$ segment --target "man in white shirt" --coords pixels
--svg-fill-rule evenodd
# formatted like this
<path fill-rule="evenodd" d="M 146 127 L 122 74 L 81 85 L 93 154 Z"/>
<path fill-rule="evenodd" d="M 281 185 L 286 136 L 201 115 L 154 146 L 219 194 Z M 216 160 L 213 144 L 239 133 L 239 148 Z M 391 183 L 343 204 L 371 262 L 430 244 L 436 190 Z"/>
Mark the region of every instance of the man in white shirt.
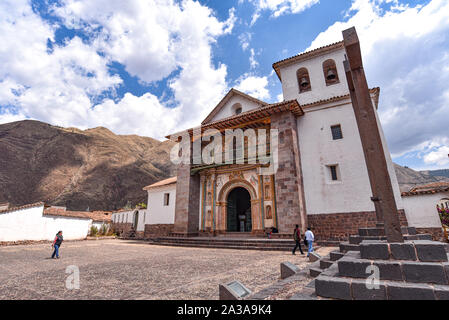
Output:
<path fill-rule="evenodd" d="M 311 227 L 308 227 L 306 232 L 305 233 L 305 240 L 307 241 L 308 249 L 308 253 L 307 257 L 309 256 L 310 252 L 311 252 L 315 251 L 313 249 L 314 235 L 310 228 Z"/>

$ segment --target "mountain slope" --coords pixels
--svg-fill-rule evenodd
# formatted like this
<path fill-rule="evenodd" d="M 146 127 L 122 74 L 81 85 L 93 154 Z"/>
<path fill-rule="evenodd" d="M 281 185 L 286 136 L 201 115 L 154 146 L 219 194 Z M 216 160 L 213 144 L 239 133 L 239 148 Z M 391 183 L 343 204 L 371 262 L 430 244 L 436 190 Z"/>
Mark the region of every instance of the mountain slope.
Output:
<path fill-rule="evenodd" d="M 449 178 L 442 176 L 435 176 L 430 174 L 425 171 L 416 171 L 407 167 L 403 167 L 397 164 L 394 164 L 397 177 L 400 188 L 402 192 L 409 191 L 413 186 L 420 185 L 435 182 L 445 181 L 449 182 Z"/>
<path fill-rule="evenodd" d="M 169 141 L 161 142 L 154 139 L 135 135 L 116 135 L 107 129 L 100 127 L 83 131 L 75 128 L 62 128 L 36 121 L 27 120 L 0 125 L 0 202 L 9 202 L 13 205 L 21 205 L 43 200 L 53 205 L 62 205 L 74 210 L 110 210 L 123 207 L 129 201 L 134 204 L 145 201 L 147 195 L 141 188 L 173 174 L 173 167 L 169 159 L 169 153 L 173 143 Z"/>

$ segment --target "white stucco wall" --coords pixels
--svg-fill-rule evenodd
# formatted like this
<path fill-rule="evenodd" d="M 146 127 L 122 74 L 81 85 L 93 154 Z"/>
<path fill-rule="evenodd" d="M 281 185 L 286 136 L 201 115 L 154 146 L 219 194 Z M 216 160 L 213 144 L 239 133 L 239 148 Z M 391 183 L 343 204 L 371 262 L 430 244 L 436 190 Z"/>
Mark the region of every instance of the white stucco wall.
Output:
<path fill-rule="evenodd" d="M 237 103 L 240 103 L 242 108 L 242 112 L 251 111 L 249 110 L 255 109 L 260 107 L 260 105 L 240 95 L 233 95 L 229 100 L 212 119 L 210 122 L 212 122 L 229 117 L 235 115 L 235 113 L 232 107 Z"/>
<path fill-rule="evenodd" d="M 136 230 L 137 231 L 144 231 L 145 221 L 147 214 L 147 210 L 145 209 L 133 209 L 133 210 L 118 212 L 113 213 L 111 217 L 113 223 L 132 223 L 134 226 L 135 220 L 135 216 L 137 210 L 139 213 L 138 220 L 138 224 Z"/>
<path fill-rule="evenodd" d="M 280 69 L 284 100 L 289 100 L 298 99 L 299 104 L 305 104 L 347 94 L 348 90 L 343 64 L 345 52 L 343 48 L 339 50 L 325 54 L 321 56 L 306 60 L 284 67 Z M 326 84 L 322 65 L 327 59 L 332 59 L 336 62 L 337 71 L 339 79 L 339 83 L 328 86 Z M 297 76 L 297 70 L 301 68 L 306 68 L 309 74 L 311 86 L 311 91 L 299 93 L 299 88 Z"/>
<path fill-rule="evenodd" d="M 370 198 L 372 194 L 369 179 L 357 124 L 351 102 L 349 98 L 345 100 L 311 108 L 304 108 L 305 115 L 298 118 L 298 140 L 300 151 L 303 174 L 307 214 L 355 212 L 374 211 L 374 206 Z M 297 99 L 301 105 L 338 96 L 349 95 L 343 63 L 345 52 L 343 48 L 332 52 L 280 68 L 284 98 L 286 100 Z M 403 209 L 398 182 L 382 130 L 379 124 L 381 137 L 398 209 Z M 335 61 L 339 79 L 339 83 L 327 86 L 323 69 L 323 62 L 330 59 Z M 297 70 L 304 67 L 308 69 L 312 90 L 307 92 L 299 93 Z M 343 134 L 343 139 L 337 140 L 332 140 L 331 126 L 340 124 Z M 340 181 L 331 181 L 328 166 L 338 164 Z"/>
<path fill-rule="evenodd" d="M 73 240 L 86 238 L 91 220 L 87 219 L 43 215 L 43 206 L 39 206 L 5 213 L 0 213 L 0 241 L 44 240 L 53 240 L 56 234 L 59 230 L 63 230 L 63 236 L 65 240 Z"/>
<path fill-rule="evenodd" d="M 420 228 L 429 228 L 442 227 L 441 222 L 436 208 L 436 204 L 443 198 L 449 198 L 449 192 L 444 193 L 426 194 L 420 195 L 408 196 L 402 197 L 405 212 L 408 222 L 409 226 Z"/>
<path fill-rule="evenodd" d="M 174 224 L 175 213 L 176 191 L 176 184 L 171 184 L 171 185 L 155 188 L 148 190 L 147 215 L 145 223 L 148 224 Z M 164 193 L 169 193 L 169 206 L 164 206 Z"/>
<path fill-rule="evenodd" d="M 314 108 L 306 108 L 304 116 L 298 118 L 298 137 L 303 175 L 307 213 L 312 214 L 374 211 L 374 206 L 370 198 L 372 194 L 359 133 L 352 106 L 349 99 L 345 101 Z M 384 147 L 398 209 L 403 208 L 396 176 L 386 143 L 381 131 Z M 328 166 L 338 164 L 341 181 L 331 181 Z M 343 139 L 332 140 L 331 126 L 341 124 Z"/>

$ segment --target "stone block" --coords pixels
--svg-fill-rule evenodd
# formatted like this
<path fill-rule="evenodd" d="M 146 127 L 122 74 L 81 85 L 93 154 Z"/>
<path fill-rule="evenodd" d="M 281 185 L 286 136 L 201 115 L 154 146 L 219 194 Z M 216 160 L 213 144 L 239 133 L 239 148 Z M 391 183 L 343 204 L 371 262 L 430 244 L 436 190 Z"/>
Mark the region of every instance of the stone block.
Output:
<path fill-rule="evenodd" d="M 434 288 L 434 292 L 437 300 L 449 300 L 449 286 L 443 285 L 435 285 Z"/>
<path fill-rule="evenodd" d="M 219 300 L 240 300 L 250 295 L 251 291 L 238 281 L 232 281 L 232 282 L 225 284 L 219 284 Z"/>
<path fill-rule="evenodd" d="M 320 260 L 321 258 L 321 256 L 316 253 L 312 252 L 309 255 L 309 260 L 310 262 L 314 262 Z"/>
<path fill-rule="evenodd" d="M 360 244 L 363 240 L 364 239 L 360 236 L 354 235 L 350 235 L 349 238 L 349 244 L 356 244 L 356 245 Z"/>
<path fill-rule="evenodd" d="M 419 240 L 423 240 L 432 241 L 433 239 L 431 234 L 419 234 L 417 235 Z"/>
<path fill-rule="evenodd" d="M 310 276 L 315 278 L 316 277 L 320 275 L 323 271 L 322 269 L 318 268 L 310 268 L 309 271 Z"/>
<path fill-rule="evenodd" d="M 326 269 L 333 265 L 333 262 L 328 260 L 322 259 L 320 261 L 320 268 L 322 269 Z"/>
<path fill-rule="evenodd" d="M 401 260 L 416 261 L 417 259 L 414 245 L 411 243 L 390 243 L 390 250 L 392 258 L 396 260 Z"/>
<path fill-rule="evenodd" d="M 332 251 L 330 254 L 330 258 L 332 261 L 336 261 L 343 257 L 344 255 L 345 254 L 337 251 Z"/>
<path fill-rule="evenodd" d="M 422 283 L 448 284 L 448 281 L 442 264 L 437 263 L 419 262 L 402 262 L 402 268 L 404 276 L 405 281 L 409 282 Z"/>
<path fill-rule="evenodd" d="M 380 261 L 374 261 L 373 264 L 379 268 L 379 275 L 381 280 L 391 280 L 402 281 L 403 279 L 403 275 L 400 262 L 390 261 L 382 261 L 378 260 Z"/>
<path fill-rule="evenodd" d="M 280 264 L 281 278 L 282 279 L 288 278 L 289 277 L 295 274 L 300 271 L 299 267 L 289 262 L 284 262 Z"/>
<path fill-rule="evenodd" d="M 390 256 L 388 243 L 379 241 L 369 241 L 365 240 L 360 244 L 360 248 L 361 258 L 363 259 L 384 260 L 388 260 Z"/>
<path fill-rule="evenodd" d="M 448 261 L 447 254 L 445 248 L 445 244 L 440 242 L 424 240 L 413 241 L 417 253 L 418 259 L 425 262 L 443 262 Z"/>
<path fill-rule="evenodd" d="M 320 276 L 315 279 L 315 291 L 318 296 L 337 299 L 348 300 L 352 300 L 351 291 L 351 279 L 344 279 L 320 275 Z"/>
<path fill-rule="evenodd" d="M 349 257 L 344 257 L 338 261 L 338 265 L 339 275 L 344 277 L 359 278 L 367 278 L 370 274 L 366 272 L 367 267 L 371 265 L 371 261 L 367 260 L 356 259 Z"/>
<path fill-rule="evenodd" d="M 386 282 L 387 290 L 387 295 L 389 300 L 435 300 L 435 296 L 433 288 L 429 285 L 423 284 L 411 284 L 399 282 Z"/>
<path fill-rule="evenodd" d="M 352 291 L 352 295 L 354 300 L 387 300 L 386 286 L 383 284 L 379 284 L 378 288 L 369 289 L 365 281 L 366 280 L 359 280 L 353 279 L 351 285 Z"/>
<path fill-rule="evenodd" d="M 339 271 L 338 266 L 335 262 L 334 264 L 322 272 L 322 275 L 330 276 L 332 277 L 337 276 L 339 275 Z"/>

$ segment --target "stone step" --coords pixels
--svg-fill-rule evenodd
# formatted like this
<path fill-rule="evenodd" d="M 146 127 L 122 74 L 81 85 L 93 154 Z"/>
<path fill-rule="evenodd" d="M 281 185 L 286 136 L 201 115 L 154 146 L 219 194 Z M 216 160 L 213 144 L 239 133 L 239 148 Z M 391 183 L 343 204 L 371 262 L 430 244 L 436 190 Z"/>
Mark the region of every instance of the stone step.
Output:
<path fill-rule="evenodd" d="M 345 253 L 349 251 L 360 251 L 360 247 L 359 245 L 351 244 L 348 242 L 341 242 L 339 248 L 340 248 L 340 252 Z"/>
<path fill-rule="evenodd" d="M 244 240 L 240 241 L 230 240 L 217 240 L 195 239 L 177 239 L 170 238 L 166 239 L 153 239 L 152 242 L 159 243 L 169 243 L 176 244 L 180 243 L 187 244 L 201 244 L 222 245 L 226 245 L 249 246 L 259 246 L 276 247 L 280 246 L 289 247 L 293 250 L 294 244 L 292 241 L 270 241 Z M 305 249 L 305 247 L 302 243 L 302 248 Z"/>
<path fill-rule="evenodd" d="M 431 283 L 436 284 L 449 285 L 449 264 L 425 262 L 405 261 L 377 260 L 358 259 L 350 257 L 344 257 L 337 262 L 339 275 L 343 277 L 365 279 L 372 275 L 375 269 L 372 266 L 376 267 L 379 272 L 379 280 L 386 280 L 403 281 L 417 283 Z"/>
<path fill-rule="evenodd" d="M 330 252 L 330 259 L 333 261 L 337 261 L 345 255 L 345 254 L 338 251 L 334 251 Z"/>
<path fill-rule="evenodd" d="M 238 246 L 230 245 L 202 244 L 180 243 L 177 244 L 160 242 L 149 242 L 150 245 L 166 246 L 179 247 L 205 248 L 230 249 L 245 250 L 249 250 L 272 251 L 282 251 L 291 252 L 291 248 L 289 247 L 277 247 L 255 246 Z"/>
<path fill-rule="evenodd" d="M 320 274 L 315 280 L 315 291 L 318 296 L 328 298 L 346 300 L 449 300 L 449 286 L 445 285 L 433 285 L 418 283 L 409 283 L 397 281 L 388 281 L 380 280 L 377 287 L 368 287 L 365 279 L 354 279 L 342 277 L 333 277 Z"/>
<path fill-rule="evenodd" d="M 333 265 L 334 262 L 326 259 L 321 259 L 320 262 L 320 268 L 323 269 L 323 270 L 328 268 Z"/>
<path fill-rule="evenodd" d="M 359 228 L 358 231 L 358 235 L 361 236 L 385 236 L 385 232 L 383 228 Z"/>
<path fill-rule="evenodd" d="M 407 235 L 416 235 L 417 233 L 416 228 L 414 227 L 401 227 L 401 230 L 402 234 Z"/>
<path fill-rule="evenodd" d="M 323 271 L 323 269 L 315 267 L 316 268 L 310 268 L 309 271 L 310 276 L 315 278 L 316 277 L 320 275 Z"/>
<path fill-rule="evenodd" d="M 359 244 L 364 240 L 386 240 L 386 236 L 365 236 L 355 235 L 351 235 L 349 238 L 349 243 L 358 245 Z"/>
<path fill-rule="evenodd" d="M 422 262 L 447 262 L 448 260 L 445 244 L 437 241 L 419 240 L 414 240 L 401 243 L 388 243 L 384 241 L 363 241 L 359 246 L 360 248 L 361 258 L 371 260 L 388 260 L 392 259 L 399 260 L 406 260 L 413 261 L 418 260 Z"/>

